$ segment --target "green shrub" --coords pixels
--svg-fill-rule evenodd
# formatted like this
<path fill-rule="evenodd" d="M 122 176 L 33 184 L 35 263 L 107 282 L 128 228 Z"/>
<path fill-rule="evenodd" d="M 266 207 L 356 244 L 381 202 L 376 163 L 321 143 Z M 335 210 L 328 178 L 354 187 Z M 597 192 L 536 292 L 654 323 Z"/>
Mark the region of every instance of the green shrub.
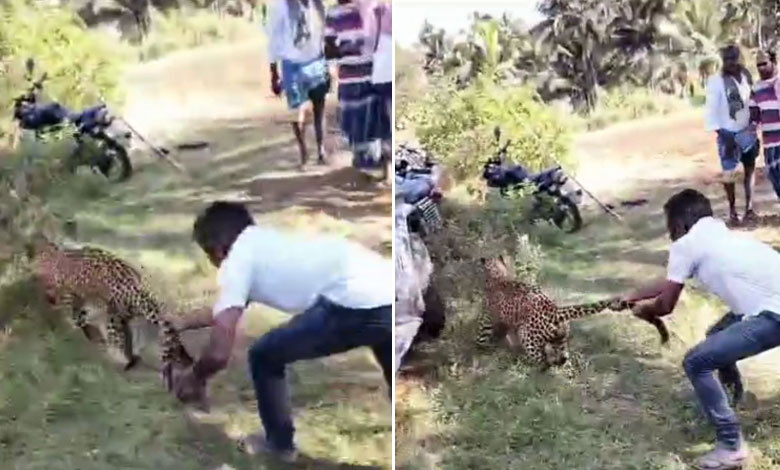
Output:
<path fill-rule="evenodd" d="M 421 109 L 420 105 L 427 90 L 426 79 L 420 57 L 413 52 L 396 45 L 395 52 L 394 78 L 395 84 L 395 120 L 398 128 L 403 128 L 418 121 L 414 114 Z"/>
<path fill-rule="evenodd" d="M 183 9 L 163 13 L 152 10 L 151 30 L 139 48 L 139 58 L 143 61 L 153 60 L 175 51 L 189 49 L 208 44 L 234 42 L 254 38 L 262 38 L 261 25 L 248 22 L 245 18 L 234 17 L 226 15 L 220 16 L 210 11 Z"/>
<path fill-rule="evenodd" d="M 455 90 L 453 86 L 438 85 L 423 103 L 421 115 L 417 117 L 417 134 L 422 144 L 438 158 L 442 160 L 453 173 L 454 178 L 460 181 L 481 174 L 483 162 L 496 151 L 493 129 L 497 124 L 501 127 L 504 139 L 511 139 L 508 157 L 510 161 L 521 162 L 532 170 L 538 170 L 555 162 L 572 163 L 568 158 L 570 138 L 568 130 L 561 117 L 552 109 L 541 102 L 535 92 L 530 87 L 503 87 L 486 80 L 480 80 L 464 90 Z"/>
<path fill-rule="evenodd" d="M 82 21 L 68 9 L 42 6 L 14 0 L 0 3 L 0 67 L 4 73 L 0 73 L 0 148 L 13 128 L 11 120 L 13 98 L 25 90 L 24 63 L 29 56 L 36 60 L 36 77 L 45 71 L 49 78 L 45 86 L 45 98 L 55 99 L 70 108 L 77 109 L 96 103 L 101 96 L 111 105 L 115 106 L 121 103 L 122 97 L 119 86 L 122 65 L 128 51 L 109 38 L 87 30 Z"/>
<path fill-rule="evenodd" d="M 664 115 L 688 108 L 691 103 L 678 97 L 645 88 L 629 86 L 609 90 L 601 98 L 597 106 L 589 115 L 584 118 L 584 127 L 589 130 L 600 129 L 612 124 L 655 115 Z"/>

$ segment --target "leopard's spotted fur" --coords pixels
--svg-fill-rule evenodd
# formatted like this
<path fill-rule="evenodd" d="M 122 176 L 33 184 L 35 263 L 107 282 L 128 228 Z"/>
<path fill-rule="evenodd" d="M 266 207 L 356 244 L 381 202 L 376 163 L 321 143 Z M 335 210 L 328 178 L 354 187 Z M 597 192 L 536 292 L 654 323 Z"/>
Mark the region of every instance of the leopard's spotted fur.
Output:
<path fill-rule="evenodd" d="M 477 342 L 479 346 L 484 347 L 492 340 L 500 339 L 507 335 L 518 342 L 530 360 L 546 369 L 551 366 L 560 366 L 567 362 L 568 356 L 567 342 L 569 330 L 569 321 L 579 318 L 599 313 L 605 310 L 619 311 L 631 308 L 631 304 L 620 299 L 610 299 L 587 304 L 559 307 L 537 286 L 529 285 L 513 279 L 500 258 L 481 259 L 485 274 L 486 286 L 486 308 L 479 320 L 480 332 Z"/>
<path fill-rule="evenodd" d="M 163 368 L 163 378 L 168 388 L 172 386 L 170 382 L 173 366 L 186 367 L 194 363 L 180 339 L 177 331 L 165 314 L 163 305 L 147 288 L 139 272 L 123 260 L 106 251 L 91 247 L 67 249 L 47 240 L 39 240 L 29 246 L 35 276 L 45 290 L 48 301 L 69 310 L 73 323 L 91 340 L 95 340 L 87 322 L 87 313 L 84 307 L 87 302 L 99 302 L 106 307 L 108 319 L 106 327 L 108 345 L 117 348 L 123 355 L 126 362 L 124 368 L 129 369 L 137 363 L 138 357 L 133 354 L 132 337 L 128 322 L 135 317 L 142 317 L 159 327 L 161 339 L 161 357 Z"/>

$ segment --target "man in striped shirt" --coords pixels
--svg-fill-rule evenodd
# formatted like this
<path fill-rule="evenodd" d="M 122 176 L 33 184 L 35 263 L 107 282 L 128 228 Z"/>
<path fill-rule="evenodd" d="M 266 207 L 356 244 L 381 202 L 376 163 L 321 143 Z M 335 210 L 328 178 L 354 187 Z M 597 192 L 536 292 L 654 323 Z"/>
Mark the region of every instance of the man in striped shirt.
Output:
<path fill-rule="evenodd" d="M 751 122 L 761 127 L 767 176 L 772 184 L 776 194 L 780 199 L 780 100 L 778 96 L 778 84 L 776 51 L 758 51 L 756 58 L 756 63 L 761 80 L 754 85 L 750 103 Z"/>
<path fill-rule="evenodd" d="M 383 172 L 382 180 L 389 176 L 389 159 L 376 154 L 375 147 L 377 141 L 383 141 L 388 149 L 392 137 L 390 125 L 384 125 L 383 112 L 384 103 L 372 83 L 374 53 L 380 31 L 376 19 L 376 14 L 378 7 L 376 0 L 338 0 L 336 4 L 329 8 L 326 15 L 324 40 L 326 57 L 338 64 L 338 97 L 341 110 L 341 129 L 349 140 L 353 153 L 353 166 L 364 169 L 381 167 Z"/>

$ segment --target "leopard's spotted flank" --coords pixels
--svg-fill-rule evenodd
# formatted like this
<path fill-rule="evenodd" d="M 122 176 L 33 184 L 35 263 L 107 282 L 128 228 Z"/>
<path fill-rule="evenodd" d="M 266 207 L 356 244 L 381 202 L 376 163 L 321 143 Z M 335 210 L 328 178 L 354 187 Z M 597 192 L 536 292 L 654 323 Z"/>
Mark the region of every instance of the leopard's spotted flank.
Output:
<path fill-rule="evenodd" d="M 47 240 L 40 240 L 28 246 L 35 276 L 45 291 L 48 301 L 69 311 L 73 322 L 89 339 L 94 341 L 94 327 L 87 324 L 87 314 L 84 307 L 87 302 L 99 302 L 107 308 L 107 343 L 122 352 L 125 362 L 125 370 L 133 367 L 139 359 L 133 354 L 132 337 L 128 322 L 135 317 L 142 317 L 159 327 L 161 339 L 161 355 L 164 379 L 169 390 L 173 366 L 184 367 L 191 365 L 193 361 L 181 341 L 178 333 L 164 311 L 164 306 L 150 291 L 145 284 L 140 273 L 125 261 L 106 251 L 90 247 L 74 249 L 63 248 Z"/>
<path fill-rule="evenodd" d="M 537 286 L 524 283 L 512 278 L 501 258 L 481 259 L 485 274 L 485 292 L 486 308 L 479 320 L 480 333 L 477 341 L 479 346 L 484 347 L 491 341 L 508 336 L 518 342 L 530 360 L 544 368 L 563 365 L 568 359 L 567 343 L 569 332 L 569 322 L 575 319 L 597 314 L 605 310 L 621 311 L 631 308 L 632 304 L 617 298 L 587 304 L 559 307 Z M 654 323 L 663 337 L 666 328 Z"/>

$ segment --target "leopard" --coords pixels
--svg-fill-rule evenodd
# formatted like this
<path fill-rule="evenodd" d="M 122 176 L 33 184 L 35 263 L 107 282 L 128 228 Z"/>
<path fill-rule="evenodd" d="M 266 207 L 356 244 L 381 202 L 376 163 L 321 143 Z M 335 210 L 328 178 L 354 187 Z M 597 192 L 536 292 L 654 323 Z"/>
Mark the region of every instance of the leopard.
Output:
<path fill-rule="evenodd" d="M 618 298 L 611 298 L 590 303 L 560 307 L 536 285 L 530 284 L 514 279 L 510 274 L 503 259 L 499 257 L 479 258 L 485 275 L 485 306 L 478 320 L 479 333 L 477 339 L 478 348 L 484 349 L 491 343 L 506 337 L 512 345 L 517 344 L 523 349 L 528 359 L 543 370 L 564 365 L 570 358 L 567 344 L 569 336 L 569 323 L 573 320 L 597 314 L 609 309 L 616 312 L 632 309 L 635 303 Z M 662 321 L 656 318 L 649 319 L 641 318 L 655 326 L 661 337 L 662 344 L 669 340 L 668 330 Z"/>
<path fill-rule="evenodd" d="M 170 317 L 166 315 L 166 307 L 150 290 L 140 271 L 121 258 L 103 249 L 91 246 L 72 248 L 62 246 L 44 237 L 40 237 L 27 244 L 27 254 L 31 261 L 33 276 L 42 288 L 47 302 L 70 313 L 70 319 L 75 328 L 80 329 L 90 342 L 105 343 L 121 353 L 120 365 L 124 371 L 134 368 L 141 358 L 133 353 L 132 335 L 129 322 L 136 317 L 143 317 L 159 329 L 163 385 L 172 392 L 174 367 L 181 369 L 191 366 L 194 362 L 181 340 L 179 333 Z M 88 323 L 87 302 L 97 303 L 104 306 L 107 314 L 106 337 L 102 338 L 97 327 Z"/>

